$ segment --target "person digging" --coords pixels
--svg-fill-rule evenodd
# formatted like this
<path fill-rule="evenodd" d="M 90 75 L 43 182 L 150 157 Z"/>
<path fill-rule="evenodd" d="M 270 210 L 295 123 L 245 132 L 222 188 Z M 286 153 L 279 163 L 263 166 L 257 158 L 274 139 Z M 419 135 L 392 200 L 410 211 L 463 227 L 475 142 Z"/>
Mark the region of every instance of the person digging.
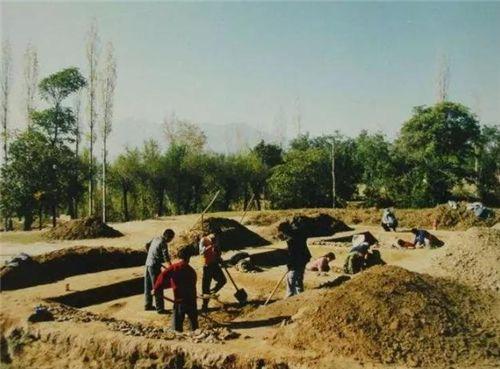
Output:
<path fill-rule="evenodd" d="M 299 230 L 297 225 L 292 224 L 280 230 L 281 238 L 287 240 L 288 258 L 287 267 L 288 271 L 286 277 L 286 297 L 290 297 L 298 294 L 304 291 L 304 284 L 303 282 L 306 265 L 310 260 L 312 256 L 307 246 L 307 237 Z"/>
<path fill-rule="evenodd" d="M 222 263 L 221 254 L 218 239 L 218 232 L 209 234 L 201 238 L 199 242 L 199 253 L 203 256 L 204 260 L 202 279 L 202 289 L 203 299 L 201 311 L 205 313 L 208 311 L 209 299 L 212 297 L 216 297 L 216 293 L 228 282 L 223 272 L 220 264 Z M 216 281 L 215 287 L 211 288 L 212 279 Z"/>
<path fill-rule="evenodd" d="M 396 217 L 394 213 L 388 208 L 387 208 L 385 209 L 384 209 L 382 218 L 381 222 L 381 226 L 382 226 L 384 230 L 388 232 L 392 230 L 392 231 L 396 232 L 397 226 L 398 226 L 398 222 Z"/>
<path fill-rule="evenodd" d="M 185 247 L 178 250 L 177 256 L 179 260 L 172 264 L 161 272 L 156 280 L 152 293 L 163 295 L 163 289 L 172 288 L 174 297 L 172 319 L 172 329 L 179 332 L 183 332 L 183 324 L 186 314 L 190 324 L 190 329 L 194 331 L 198 328 L 198 316 L 196 300 L 196 282 L 197 276 L 195 271 L 189 264 L 191 253 L 189 249 Z"/>
<path fill-rule="evenodd" d="M 145 264 L 144 286 L 145 304 L 145 310 L 148 311 L 155 310 L 160 314 L 165 314 L 163 295 L 161 291 L 157 291 L 154 295 L 155 305 L 153 308 L 153 297 L 151 294 L 154 284 L 161 271 L 161 267 L 169 267 L 171 263 L 168 248 L 168 243 L 174 238 L 175 234 L 172 229 L 166 229 L 161 237 L 156 237 L 146 243 L 145 247 L 147 251 L 147 256 Z"/>

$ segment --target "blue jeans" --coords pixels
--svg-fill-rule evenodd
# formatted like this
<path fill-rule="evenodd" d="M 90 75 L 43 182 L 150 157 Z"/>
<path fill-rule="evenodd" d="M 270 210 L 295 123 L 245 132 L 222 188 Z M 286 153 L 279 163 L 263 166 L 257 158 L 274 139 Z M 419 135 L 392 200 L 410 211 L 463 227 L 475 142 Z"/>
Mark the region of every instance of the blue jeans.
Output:
<path fill-rule="evenodd" d="M 151 290 L 153 289 L 156 279 L 161 272 L 161 268 L 158 266 L 145 266 L 144 285 L 145 307 L 147 308 L 152 306 L 153 298 L 151 294 Z M 159 289 L 161 290 L 156 291 L 155 296 L 155 306 L 157 311 L 165 310 L 164 309 L 163 290 Z"/>
<path fill-rule="evenodd" d="M 286 293 L 286 297 L 294 296 L 304 291 L 303 278 L 304 280 L 304 272 L 305 268 L 300 269 L 289 270 L 287 274 L 286 281 L 286 286 L 287 288 Z"/>

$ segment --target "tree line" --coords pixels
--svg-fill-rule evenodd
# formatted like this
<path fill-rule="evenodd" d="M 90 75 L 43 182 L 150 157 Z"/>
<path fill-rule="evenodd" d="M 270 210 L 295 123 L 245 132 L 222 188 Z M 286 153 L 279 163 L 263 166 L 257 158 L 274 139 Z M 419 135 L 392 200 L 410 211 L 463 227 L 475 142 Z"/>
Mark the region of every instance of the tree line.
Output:
<path fill-rule="evenodd" d="M 24 77 L 26 129 L 16 132 L 9 130 L 8 123 L 11 60 L 9 43 L 3 45 L 0 85 L 3 159 L 0 182 L 0 211 L 7 230 L 9 219 L 20 218 L 26 230 L 31 229 L 36 219 L 40 228 L 49 217 L 54 225 L 60 213 L 74 218 L 99 214 L 105 221 L 124 221 L 168 215 L 200 212 L 218 191 L 212 210 L 258 209 L 265 208 L 282 209 L 289 208 L 346 206 L 349 201 L 361 201 L 368 206 L 428 207 L 453 199 L 475 199 L 496 207 L 500 202 L 500 131 L 498 125 L 481 125 L 475 115 L 464 105 L 448 101 L 444 86 L 437 105 L 415 107 L 408 120 L 403 123 L 396 139 L 390 141 L 382 134 L 363 131 L 356 137 L 347 137 L 338 132 L 317 137 L 299 135 L 285 145 L 262 141 L 252 148 L 226 155 L 209 151 L 206 147 L 206 136 L 197 125 L 174 116 L 164 119 L 164 140 L 150 140 L 135 148 L 127 148 L 109 163 L 107 152 L 107 140 L 112 131 L 113 99 L 117 76 L 116 64 L 112 44 L 108 44 L 102 59 L 96 21 L 89 28 L 86 45 L 87 71 L 85 76 L 76 68 L 70 67 L 38 80 L 38 60 L 36 49 L 29 44 L 25 52 Z M 84 133 L 81 123 L 81 97 L 86 95 L 87 129 Z M 102 155 L 96 155 L 94 146 L 97 139 L 101 141 Z M 45 103 L 46 109 L 37 108 L 36 99 L 38 94 Z"/>
<path fill-rule="evenodd" d="M 500 132 L 496 126 L 481 126 L 473 114 L 465 106 L 450 102 L 442 102 L 430 107 L 417 107 L 410 118 L 403 124 L 398 137 L 391 143 L 381 133 L 371 134 L 365 131 L 353 139 L 338 133 L 316 137 L 301 135 L 292 140 L 286 148 L 262 141 L 253 148 L 226 155 L 206 150 L 206 137 L 196 125 L 175 118 L 165 123 L 166 148 L 162 149 L 159 141 L 151 140 L 136 148 L 127 148 L 110 163 L 108 171 L 108 200 L 105 204 L 102 196 L 96 196 L 94 213 L 105 206 L 108 220 L 123 221 L 168 215 L 200 212 L 216 192 L 221 191 L 211 210 L 222 210 L 274 208 L 332 207 L 334 193 L 336 206 L 345 206 L 348 201 L 359 200 L 370 206 L 424 207 L 439 204 L 451 199 L 478 199 L 490 205 L 498 205 L 500 198 L 499 180 Z M 42 112 L 33 112 L 33 125 L 18 136 L 10 146 L 9 161 L 2 167 L 2 209 L 24 220 L 25 229 L 29 229 L 35 217 L 42 219 L 48 214 L 55 221 L 58 211 L 76 217 L 78 207 L 84 215 L 89 213 L 88 191 L 85 187 L 87 171 L 92 170 L 98 178 L 105 174 L 96 157 L 92 162 L 95 168 L 89 168 L 88 149 L 78 156 L 70 147 L 71 112 L 53 100 L 54 107 Z M 42 81 L 40 88 L 57 91 L 48 87 L 63 74 L 71 75 L 73 89 L 80 87 L 85 83 L 71 67 Z M 334 161 L 334 177 L 331 169 Z"/>

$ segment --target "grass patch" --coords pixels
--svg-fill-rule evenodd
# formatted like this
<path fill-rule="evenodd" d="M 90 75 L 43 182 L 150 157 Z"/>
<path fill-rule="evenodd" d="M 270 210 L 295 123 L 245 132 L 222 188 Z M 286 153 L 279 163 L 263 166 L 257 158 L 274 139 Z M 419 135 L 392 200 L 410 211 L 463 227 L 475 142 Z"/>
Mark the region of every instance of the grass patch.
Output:
<path fill-rule="evenodd" d="M 34 231 L 22 231 L 4 232 L 0 233 L 0 243 L 28 244 L 33 243 L 40 242 L 44 241 L 43 236 L 44 231 L 32 230 Z"/>

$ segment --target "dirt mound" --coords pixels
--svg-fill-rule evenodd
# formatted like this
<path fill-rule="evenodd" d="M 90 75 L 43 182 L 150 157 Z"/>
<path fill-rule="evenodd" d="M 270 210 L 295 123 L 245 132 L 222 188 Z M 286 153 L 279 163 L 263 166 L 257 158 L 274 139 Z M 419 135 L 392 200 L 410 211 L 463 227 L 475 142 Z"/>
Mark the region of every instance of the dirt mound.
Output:
<path fill-rule="evenodd" d="M 500 291 L 500 229 L 481 227 L 474 227 L 467 230 L 464 235 L 449 242 L 445 253 L 439 256 L 435 261 L 439 267 L 443 269 L 454 278 L 463 283 L 482 288 L 488 288 L 496 291 Z"/>
<path fill-rule="evenodd" d="M 215 233 L 219 233 L 219 244 L 222 251 L 236 250 L 240 250 L 248 247 L 252 247 L 270 245 L 270 242 L 265 239 L 241 224 L 237 221 L 232 219 L 215 217 L 210 217 L 203 220 L 203 224 L 198 222 L 193 229 L 187 232 L 182 232 L 177 239 L 173 242 L 172 249 L 176 249 L 188 245 L 197 250 L 197 245 L 200 239 L 204 234 Z"/>
<path fill-rule="evenodd" d="M 276 223 L 272 226 L 274 230 L 274 238 L 280 239 L 284 239 L 290 236 L 299 235 L 307 237 L 315 237 L 330 236 L 338 232 L 353 230 L 343 222 L 336 219 L 327 214 L 321 213 L 320 214 L 308 216 L 306 215 L 295 215 L 287 218 Z"/>
<path fill-rule="evenodd" d="M 394 266 L 377 266 L 335 288 L 327 290 L 321 294 L 313 290 L 317 299 L 308 299 L 309 303 L 305 305 L 292 317 L 292 322 L 280 328 L 272 340 L 274 344 L 282 344 L 298 350 L 313 350 L 322 355 L 334 354 L 352 357 L 358 360 L 405 364 L 411 366 L 431 366 L 458 363 L 465 365 L 479 362 L 494 363 L 499 354 L 499 323 L 489 309 L 495 299 L 491 295 L 442 279 L 416 273 Z"/>
<path fill-rule="evenodd" d="M 497 209 L 491 211 L 490 217 L 485 220 L 477 218 L 472 211 L 466 209 L 465 203 L 460 203 L 457 210 L 452 209 L 447 205 L 440 205 L 434 208 L 412 209 L 395 209 L 395 213 L 399 223 L 399 227 L 403 227 L 431 229 L 436 219 L 439 223 L 437 228 L 441 229 L 455 229 L 465 230 L 473 226 L 491 226 L 500 221 L 500 213 Z M 248 215 L 244 224 L 259 226 L 269 226 L 277 222 L 286 217 L 290 217 L 298 215 L 315 216 L 322 213 L 330 216 L 347 224 L 380 225 L 382 214 L 382 209 L 374 208 L 356 208 L 328 209 L 325 208 L 321 209 L 305 209 L 265 211 L 256 212 Z"/>
<path fill-rule="evenodd" d="M 55 227 L 44 234 L 47 238 L 61 240 L 77 240 L 82 239 L 105 238 L 114 238 L 123 236 L 123 234 L 102 222 L 101 218 L 93 217 L 71 220 Z"/>
<path fill-rule="evenodd" d="M 434 218 L 437 222 L 438 226 L 447 229 L 456 229 L 454 228 L 466 229 L 475 226 L 484 226 L 489 227 L 494 225 L 498 221 L 496 215 L 493 211 L 489 211 L 488 217 L 484 219 L 476 216 L 472 210 L 467 209 L 466 203 L 459 203 L 456 209 L 454 209 L 447 205 L 440 205 L 435 208 Z"/>
<path fill-rule="evenodd" d="M 17 266 L 5 266 L 0 269 L 0 284 L 2 290 L 9 290 L 27 287 L 41 284 L 50 283 L 74 275 L 96 272 L 105 270 L 138 266 L 144 264 L 146 257 L 145 251 L 123 248 L 75 246 L 76 247 L 67 248 L 36 256 Z"/>

